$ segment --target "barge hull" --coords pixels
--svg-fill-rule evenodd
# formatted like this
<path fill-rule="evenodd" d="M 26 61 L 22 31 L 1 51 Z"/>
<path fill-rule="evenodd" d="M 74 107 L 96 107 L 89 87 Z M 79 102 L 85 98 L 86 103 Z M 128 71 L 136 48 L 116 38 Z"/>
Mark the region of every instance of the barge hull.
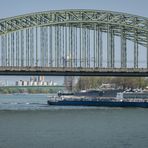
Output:
<path fill-rule="evenodd" d="M 52 101 L 48 100 L 48 104 L 50 105 L 65 106 L 95 106 L 110 107 L 139 107 L 148 108 L 148 102 L 120 102 L 104 101 L 66 101 L 68 100 L 64 101 L 66 100 L 60 101 Z"/>

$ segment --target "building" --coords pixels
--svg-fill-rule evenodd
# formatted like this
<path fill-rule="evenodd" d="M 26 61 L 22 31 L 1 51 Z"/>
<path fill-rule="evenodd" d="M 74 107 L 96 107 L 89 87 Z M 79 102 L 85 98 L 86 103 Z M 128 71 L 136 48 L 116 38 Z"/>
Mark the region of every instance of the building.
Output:
<path fill-rule="evenodd" d="M 74 76 L 65 76 L 64 79 L 64 84 L 67 90 L 72 91 L 73 90 L 74 82 Z"/>
<path fill-rule="evenodd" d="M 52 81 L 48 81 L 50 82 L 46 81 L 45 82 L 45 77 L 44 76 L 40 76 L 36 77 L 35 76 L 31 76 L 29 81 L 22 80 L 16 81 L 15 85 L 18 86 L 54 86 L 58 84 Z"/>
<path fill-rule="evenodd" d="M 44 82 L 45 80 L 45 76 L 38 76 L 38 82 L 42 82 L 40 81 Z"/>

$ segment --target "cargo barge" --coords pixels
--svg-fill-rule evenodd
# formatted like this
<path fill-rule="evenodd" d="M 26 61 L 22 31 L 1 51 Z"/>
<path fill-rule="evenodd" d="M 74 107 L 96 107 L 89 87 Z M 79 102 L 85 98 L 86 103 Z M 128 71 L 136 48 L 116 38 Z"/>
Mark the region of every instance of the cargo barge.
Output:
<path fill-rule="evenodd" d="M 117 93 L 117 96 L 115 97 L 103 97 L 102 93 L 99 91 L 94 93 L 94 91 L 85 91 L 87 92 L 83 92 L 74 94 L 69 94 L 67 93 L 52 97 L 51 96 L 47 102 L 50 105 L 67 106 L 95 106 L 112 107 L 142 107 L 147 108 L 148 106 L 148 92 L 123 92 Z"/>

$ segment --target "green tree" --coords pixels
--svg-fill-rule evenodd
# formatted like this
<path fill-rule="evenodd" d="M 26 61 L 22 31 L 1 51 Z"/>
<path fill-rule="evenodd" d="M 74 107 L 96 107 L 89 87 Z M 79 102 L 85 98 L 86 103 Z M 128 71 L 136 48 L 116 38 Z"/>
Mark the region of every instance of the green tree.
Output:
<path fill-rule="evenodd" d="M 111 83 L 115 84 L 115 85 L 117 88 L 120 87 L 124 89 L 127 88 L 145 88 L 148 84 L 148 80 L 147 78 L 137 77 L 79 77 L 78 81 L 76 86 L 77 90 L 87 89 L 94 88 L 98 88 L 100 87 L 102 83 Z"/>

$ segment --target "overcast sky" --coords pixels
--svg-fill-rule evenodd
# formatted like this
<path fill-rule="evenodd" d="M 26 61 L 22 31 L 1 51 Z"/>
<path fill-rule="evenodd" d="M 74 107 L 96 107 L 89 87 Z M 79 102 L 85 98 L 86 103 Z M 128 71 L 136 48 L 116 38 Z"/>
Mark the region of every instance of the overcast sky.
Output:
<path fill-rule="evenodd" d="M 89 9 L 106 10 L 122 12 L 148 17 L 148 0 L 0 0 L 0 18 L 4 18 L 7 17 L 20 15 L 28 13 L 43 11 L 53 10 L 70 9 Z M 47 79 L 53 79 L 58 82 L 62 82 L 63 78 L 62 80 L 61 77 L 51 77 Z M 16 77 L 2 77 L 1 75 L 0 80 L 5 79 L 16 79 Z M 20 77 L 20 79 L 27 79 L 24 77 Z"/>

